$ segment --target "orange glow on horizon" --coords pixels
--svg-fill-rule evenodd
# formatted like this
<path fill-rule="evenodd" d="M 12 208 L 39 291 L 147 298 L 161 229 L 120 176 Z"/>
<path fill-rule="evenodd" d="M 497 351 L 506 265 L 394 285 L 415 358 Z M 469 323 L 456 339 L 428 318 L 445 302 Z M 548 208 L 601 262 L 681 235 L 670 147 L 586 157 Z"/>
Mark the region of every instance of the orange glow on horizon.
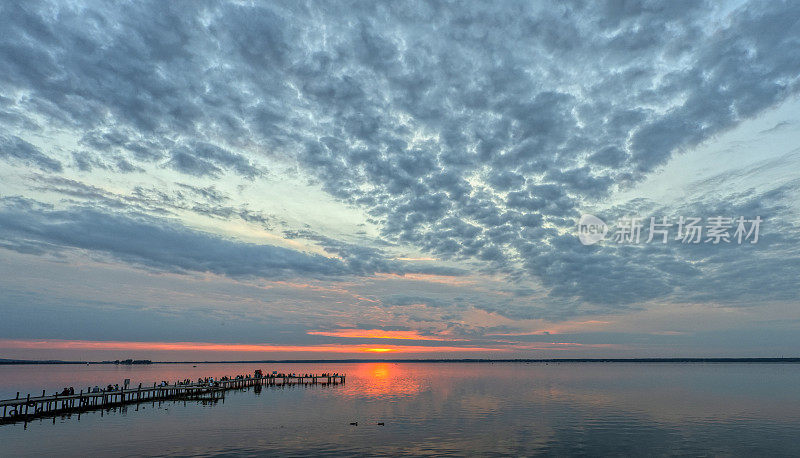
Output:
<path fill-rule="evenodd" d="M 409 340 L 438 341 L 456 341 L 460 339 L 447 339 L 439 337 L 422 335 L 417 331 L 388 331 L 377 329 L 366 330 L 358 329 L 340 329 L 332 331 L 309 331 L 305 334 L 312 335 L 316 335 L 333 337 L 354 338 L 386 339 Z"/>
<path fill-rule="evenodd" d="M 486 351 L 503 352 L 509 349 L 495 348 L 440 346 L 398 345 L 388 345 L 380 347 L 375 347 L 368 344 L 347 345 L 339 344 L 317 345 L 286 345 L 264 344 L 221 343 L 201 342 L 145 342 L 42 339 L 22 340 L 0 339 L 0 349 L 70 350 L 100 350 L 123 351 L 196 351 L 219 352 L 288 352 L 335 353 L 339 354 L 346 353 L 383 352 L 406 353 L 488 352 Z"/>

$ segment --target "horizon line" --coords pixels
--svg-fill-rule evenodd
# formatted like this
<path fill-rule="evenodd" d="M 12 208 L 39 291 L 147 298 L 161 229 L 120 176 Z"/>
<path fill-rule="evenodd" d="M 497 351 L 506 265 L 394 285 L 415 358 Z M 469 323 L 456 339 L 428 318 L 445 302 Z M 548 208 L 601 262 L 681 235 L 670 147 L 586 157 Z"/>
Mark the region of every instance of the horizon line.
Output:
<path fill-rule="evenodd" d="M 748 363 L 771 362 L 800 363 L 800 357 L 653 357 L 649 358 L 504 358 L 500 359 L 486 358 L 420 358 L 388 359 L 384 358 L 368 359 L 300 359 L 258 360 L 182 361 L 161 361 L 141 360 L 147 363 L 128 364 L 120 360 L 86 361 L 70 360 L 40 360 L 0 359 L 0 365 L 51 364 L 111 364 L 134 365 L 163 364 L 247 364 L 270 363 L 371 363 L 378 362 L 385 363 L 389 362 L 400 363 L 499 363 L 511 362 L 540 363 L 561 362 L 568 363 L 595 362 L 664 363 L 676 362 L 693 363 L 739 362 Z"/>

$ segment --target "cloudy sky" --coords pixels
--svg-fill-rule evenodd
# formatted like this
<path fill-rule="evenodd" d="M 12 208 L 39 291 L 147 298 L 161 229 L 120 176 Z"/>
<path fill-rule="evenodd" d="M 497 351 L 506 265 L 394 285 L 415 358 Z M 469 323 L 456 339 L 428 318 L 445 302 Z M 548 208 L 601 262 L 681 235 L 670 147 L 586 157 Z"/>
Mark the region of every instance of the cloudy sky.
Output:
<path fill-rule="evenodd" d="M 795 2 L 692 2 L 659 2 L 88 2 L 3 2 L 0 6 L 0 358 L 112 359 L 130 357 L 167 360 L 216 359 L 719 356 L 800 356 L 800 99 L 800 9 Z M 679 217 L 761 219 L 758 237 L 726 242 L 676 240 Z M 609 223 L 607 238 L 593 246 L 580 243 L 577 222 L 587 212 Z M 614 234 L 632 217 L 644 225 L 640 242 L 615 240 Z M 668 242 L 647 241 L 651 217 L 668 218 Z"/>

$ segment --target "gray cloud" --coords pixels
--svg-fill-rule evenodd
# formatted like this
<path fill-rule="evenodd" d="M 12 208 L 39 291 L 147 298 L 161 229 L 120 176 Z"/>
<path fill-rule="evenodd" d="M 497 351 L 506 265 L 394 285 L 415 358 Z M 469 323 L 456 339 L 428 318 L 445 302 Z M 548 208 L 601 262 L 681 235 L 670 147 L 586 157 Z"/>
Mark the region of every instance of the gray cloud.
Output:
<path fill-rule="evenodd" d="M 369 247 L 364 244 L 357 244 L 345 242 L 321 235 L 309 230 L 299 230 L 292 231 L 289 230 L 282 232 L 287 239 L 303 239 L 316 242 L 328 253 L 335 255 L 345 261 L 356 274 L 370 274 L 375 272 L 394 273 L 400 274 L 415 273 L 449 276 L 458 276 L 465 275 L 467 271 L 457 268 L 441 266 L 421 266 L 411 263 L 394 260 L 383 250 Z"/>
<path fill-rule="evenodd" d="M 262 175 L 263 171 L 254 165 L 242 155 L 232 153 L 226 149 L 207 143 L 199 142 L 191 145 L 178 147 L 171 152 L 171 157 L 167 164 L 170 168 L 190 175 L 201 176 L 217 176 L 222 172 L 221 168 L 229 168 L 245 178 L 252 179 Z"/>
<path fill-rule="evenodd" d="M 772 127 L 768 129 L 763 130 L 758 133 L 762 134 L 766 134 L 783 131 L 790 129 L 797 124 L 797 121 L 791 120 L 782 121 L 777 123 Z"/>
<path fill-rule="evenodd" d="M 800 289 L 792 272 L 800 265 L 800 240 L 793 228 L 795 218 L 789 203 L 799 187 L 796 182 L 759 192 L 750 190 L 724 197 L 710 195 L 692 199 L 678 206 L 666 207 L 644 200 L 628 203 L 601 216 L 612 225 L 612 233 L 619 218 L 634 215 L 643 217 L 642 243 L 648 238 L 649 218 L 666 216 L 675 224 L 680 216 L 693 216 L 762 217 L 759 243 L 685 244 L 672 240 L 666 244 L 657 243 L 632 245 L 624 244 L 619 245 L 610 240 L 601 245 L 587 247 L 582 245 L 572 233 L 549 238 L 550 248 L 545 249 L 532 242 L 522 248 L 533 252 L 525 267 L 541 278 L 553 298 L 576 298 L 610 309 L 647 300 L 666 299 L 676 302 L 713 302 L 729 305 L 754 305 L 766 301 L 795 299 L 800 297 Z M 674 238 L 677 230 L 675 225 L 670 235 Z"/>
<path fill-rule="evenodd" d="M 252 276 L 276 278 L 295 276 L 335 276 L 351 273 L 345 264 L 336 260 L 279 247 L 234 241 L 183 227 L 173 222 L 137 215 L 105 213 L 91 208 L 74 207 L 67 210 L 56 210 L 33 201 L 19 198 L 3 198 L 0 210 L 0 237 L 8 248 L 15 249 L 15 241 L 25 242 L 17 251 L 24 251 L 29 247 L 36 247 L 45 252 L 75 248 L 105 253 L 123 261 L 174 272 L 207 272 L 231 276 Z"/>
<path fill-rule="evenodd" d="M 73 165 L 79 170 L 85 172 L 89 172 L 95 169 L 99 169 L 109 171 L 114 171 L 119 173 L 146 172 L 143 168 L 134 165 L 124 157 L 118 156 L 110 159 L 114 162 L 108 162 L 87 151 L 74 151 L 72 154 Z"/>
<path fill-rule="evenodd" d="M 17 161 L 32 166 L 36 167 L 43 171 L 50 172 L 59 172 L 63 170 L 63 166 L 59 161 L 44 154 L 35 146 L 28 142 L 16 136 L 0 136 L 0 158 L 10 161 Z"/>
<path fill-rule="evenodd" d="M 424 296 L 418 296 L 398 294 L 387 297 L 382 300 L 383 304 L 391 306 L 399 306 L 422 305 L 435 308 L 444 307 L 451 305 L 450 301 L 444 301 L 440 299 L 437 299 Z"/>
<path fill-rule="evenodd" d="M 79 169 L 114 163 L 121 173 L 152 162 L 190 176 L 217 177 L 230 173 L 251 180 L 262 176 L 257 153 L 296 163 L 309 179 L 338 199 L 363 208 L 380 227 L 385 241 L 412 245 L 448 260 L 476 259 L 516 280 L 532 275 L 548 288 L 559 307 L 562 297 L 598 305 L 629 304 L 669 295 L 696 276 L 711 278 L 718 272 L 702 263 L 687 268 L 683 252 L 632 248 L 583 250 L 574 237 L 561 233 L 572 225 L 581 204 L 603 198 L 617 188 L 642 179 L 673 156 L 739 124 L 798 92 L 800 11 L 789 2 L 749 2 L 730 12 L 709 2 L 623 3 L 611 1 L 548 5 L 519 2 L 453 4 L 416 2 L 370 3 L 274 3 L 252 6 L 229 3 L 145 2 L 107 6 L 31 3 L 2 5 L 0 57 L 4 120 L 33 113 L 52 125 L 85 133 L 82 143 L 97 159 L 74 157 Z M 395 268 L 372 249 L 316 238 L 326 249 L 343 257 L 354 273 Z M 35 151 L 4 153 L 4 157 L 29 162 L 44 170 L 59 171 L 61 164 Z M 714 291 L 736 277 L 720 275 Z M 8 97 L 13 90 L 28 94 L 21 100 Z M 796 291 L 789 283 L 781 285 L 789 297 Z M 219 206 L 196 210 L 219 214 Z"/>
<path fill-rule="evenodd" d="M 149 216 L 137 212 L 103 211 L 99 207 L 73 206 L 62 211 L 33 200 L 18 197 L 0 198 L 0 247 L 28 254 L 60 254 L 66 250 L 75 249 L 104 253 L 124 262 L 175 272 L 207 272 L 234 277 L 258 277 L 271 279 L 293 277 L 332 278 L 350 275 L 371 275 L 377 273 L 431 273 L 441 275 L 460 275 L 465 273 L 459 269 L 434 267 L 417 269 L 412 265 L 386 259 L 380 252 L 324 237 L 317 237 L 329 253 L 339 255 L 336 259 L 275 246 L 249 243 L 228 239 L 182 226 L 174 220 Z M 84 197 L 109 198 L 105 192 L 97 188 L 64 181 L 65 190 Z M 221 198 L 213 189 L 187 188 L 193 192 L 204 193 L 212 198 Z M 145 191 L 140 191 L 140 197 L 145 200 Z M 164 201 L 171 198 L 166 195 L 162 195 Z M 303 238 L 315 239 L 310 234 Z M 249 215 L 256 221 L 258 215 Z"/>

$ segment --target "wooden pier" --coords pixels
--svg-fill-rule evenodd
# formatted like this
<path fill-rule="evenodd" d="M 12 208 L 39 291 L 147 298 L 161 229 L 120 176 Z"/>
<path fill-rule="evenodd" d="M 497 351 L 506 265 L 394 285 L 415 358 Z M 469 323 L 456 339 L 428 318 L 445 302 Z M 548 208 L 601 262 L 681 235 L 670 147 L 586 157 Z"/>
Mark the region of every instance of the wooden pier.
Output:
<path fill-rule="evenodd" d="M 125 405 L 171 400 L 187 400 L 216 401 L 224 398 L 226 391 L 258 386 L 324 385 L 322 386 L 345 384 L 345 375 L 336 374 L 310 375 L 279 375 L 254 376 L 214 379 L 197 383 L 179 383 L 143 387 L 86 392 L 82 390 L 75 394 L 62 394 L 46 395 L 43 390 L 42 396 L 33 396 L 20 397 L 18 392 L 16 398 L 0 401 L 2 412 L 0 424 L 18 422 L 63 414 L 105 409 Z"/>

